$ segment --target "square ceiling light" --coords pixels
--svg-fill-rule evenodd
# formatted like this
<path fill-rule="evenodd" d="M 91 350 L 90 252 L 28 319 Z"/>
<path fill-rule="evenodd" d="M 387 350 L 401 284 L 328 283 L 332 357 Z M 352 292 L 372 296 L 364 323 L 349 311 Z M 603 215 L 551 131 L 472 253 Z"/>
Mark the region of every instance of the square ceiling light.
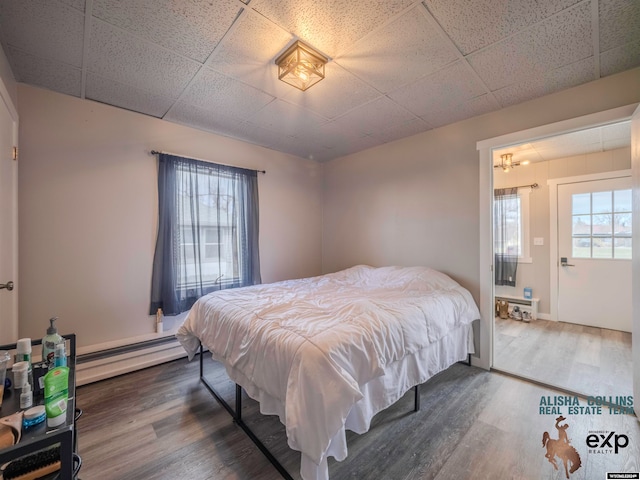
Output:
<path fill-rule="evenodd" d="M 296 41 L 282 54 L 274 61 L 278 66 L 278 78 L 283 81 L 303 91 L 309 88 L 325 78 L 325 64 L 329 61 L 326 57 L 300 41 Z"/>

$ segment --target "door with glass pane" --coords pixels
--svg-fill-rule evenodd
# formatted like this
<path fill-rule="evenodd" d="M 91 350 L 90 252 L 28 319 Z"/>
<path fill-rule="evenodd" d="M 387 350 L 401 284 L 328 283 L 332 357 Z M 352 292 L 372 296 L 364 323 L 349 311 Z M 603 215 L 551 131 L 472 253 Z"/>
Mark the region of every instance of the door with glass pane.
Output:
<path fill-rule="evenodd" d="M 631 219 L 631 177 L 608 179 L 558 185 L 558 294 L 558 320 L 572 323 L 631 332 L 631 260 L 632 256 L 631 239 L 632 228 Z"/>

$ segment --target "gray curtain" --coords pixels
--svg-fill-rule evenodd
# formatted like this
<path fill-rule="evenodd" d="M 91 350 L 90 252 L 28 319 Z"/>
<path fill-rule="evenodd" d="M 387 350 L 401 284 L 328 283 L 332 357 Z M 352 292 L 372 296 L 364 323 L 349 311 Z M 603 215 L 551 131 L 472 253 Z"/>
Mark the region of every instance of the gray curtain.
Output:
<path fill-rule="evenodd" d="M 495 257 L 494 262 L 495 285 L 516 286 L 516 277 L 518 262 L 518 251 L 513 251 L 514 235 L 520 227 L 518 218 L 514 218 L 513 211 L 513 204 L 508 203 L 517 198 L 517 187 L 494 190 L 494 253 Z"/>
<path fill-rule="evenodd" d="M 257 171 L 221 165 L 159 153 L 158 162 L 159 225 L 153 267 L 150 314 L 155 314 L 160 307 L 165 315 L 174 315 L 189 310 L 198 298 L 215 290 L 253 285 L 261 282 L 258 243 L 259 217 Z"/>

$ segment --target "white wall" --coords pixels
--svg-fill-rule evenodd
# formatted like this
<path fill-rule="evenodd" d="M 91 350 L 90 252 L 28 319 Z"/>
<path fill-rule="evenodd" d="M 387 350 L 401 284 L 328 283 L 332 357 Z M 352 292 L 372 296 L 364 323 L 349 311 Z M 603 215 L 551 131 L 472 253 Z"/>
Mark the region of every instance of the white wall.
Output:
<path fill-rule="evenodd" d="M 109 106 L 23 85 L 18 89 L 20 125 L 19 202 L 20 335 L 38 338 L 44 335 L 49 316 L 58 315 L 60 331 L 77 333 L 79 346 L 88 346 L 153 333 L 155 318 L 148 315 L 151 274 L 157 224 L 157 159 L 148 152 L 155 149 L 242 167 L 268 170 L 265 175 L 259 174 L 261 267 L 263 282 L 315 275 L 321 273 L 321 165 L 289 155 Z"/>
<path fill-rule="evenodd" d="M 446 272 L 471 291 L 478 302 L 480 293 L 479 157 L 477 142 L 483 140 L 640 101 L 640 67 L 632 70 L 481 116 L 463 121 L 329 162 L 325 167 L 325 197 L 323 215 L 323 271 L 327 272 L 358 263 L 377 265 L 428 265 Z M 483 318 L 480 342 L 484 345 L 482 365 L 489 366 L 487 344 L 491 324 Z"/>

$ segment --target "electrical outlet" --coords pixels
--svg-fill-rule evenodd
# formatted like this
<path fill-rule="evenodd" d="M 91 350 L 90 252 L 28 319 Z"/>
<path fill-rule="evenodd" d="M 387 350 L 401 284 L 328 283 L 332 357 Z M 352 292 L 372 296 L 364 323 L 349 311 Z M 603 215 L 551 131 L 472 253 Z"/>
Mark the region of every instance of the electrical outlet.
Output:
<path fill-rule="evenodd" d="M 542 237 L 534 237 L 534 246 L 543 246 L 544 244 L 544 238 Z"/>

